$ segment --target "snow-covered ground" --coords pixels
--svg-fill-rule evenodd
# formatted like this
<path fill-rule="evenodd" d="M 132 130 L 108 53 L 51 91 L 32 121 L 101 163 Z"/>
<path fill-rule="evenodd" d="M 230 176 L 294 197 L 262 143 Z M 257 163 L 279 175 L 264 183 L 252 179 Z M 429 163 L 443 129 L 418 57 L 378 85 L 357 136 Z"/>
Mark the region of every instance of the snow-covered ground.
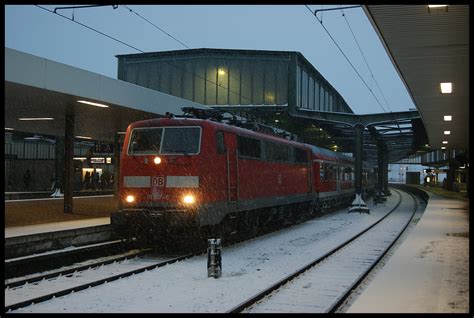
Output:
<path fill-rule="evenodd" d="M 427 207 L 427 211 L 421 219 L 412 233 L 400 246 L 395 252 L 390 261 L 380 271 L 374 279 L 346 312 L 352 313 L 369 312 L 439 313 L 469 313 L 469 225 L 468 202 L 444 199 L 436 195 L 431 195 Z"/>
<path fill-rule="evenodd" d="M 225 312 L 248 298 L 257 292 L 313 260 L 369 224 L 376 221 L 395 205 L 398 199 L 396 192 L 392 191 L 393 195 L 389 197 L 387 202 L 373 207 L 369 200 L 370 214 L 347 213 L 347 209 L 306 222 L 281 231 L 240 243 L 222 250 L 222 277 L 217 279 L 207 277 L 207 257 L 203 255 L 112 282 L 17 310 L 12 312 L 31 313 L 172 313 L 178 312 L 199 313 Z M 464 256 L 467 252 L 467 245 L 449 246 Z M 390 287 L 386 285 L 377 290 L 383 296 Z M 385 298 L 386 303 L 394 300 Z M 453 279 L 458 274 L 452 272 Z M 463 279 L 468 280 L 467 272 Z M 422 255 L 429 256 L 428 251 Z M 398 311 L 403 311 L 403 306 Z"/>
<path fill-rule="evenodd" d="M 398 195 L 391 196 L 385 204 L 371 207 L 371 214 L 347 213 L 347 209 L 306 222 L 278 232 L 272 233 L 222 249 L 222 277 L 216 279 L 207 277 L 207 256 L 195 257 L 116 281 L 17 310 L 13 312 L 73 313 L 170 312 L 225 312 L 264 288 L 305 265 L 368 225 L 374 222 L 387 213 L 398 202 Z"/>

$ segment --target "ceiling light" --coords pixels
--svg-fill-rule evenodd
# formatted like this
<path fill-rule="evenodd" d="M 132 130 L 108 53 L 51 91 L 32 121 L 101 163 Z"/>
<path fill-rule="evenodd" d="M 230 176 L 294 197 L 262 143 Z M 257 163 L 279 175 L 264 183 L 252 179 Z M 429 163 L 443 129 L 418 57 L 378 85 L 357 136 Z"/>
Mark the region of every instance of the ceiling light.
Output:
<path fill-rule="evenodd" d="M 78 100 L 79 103 L 87 104 L 90 105 L 100 107 L 106 108 L 110 106 L 98 103 L 81 100 Z"/>
<path fill-rule="evenodd" d="M 444 117 L 444 121 L 451 121 L 452 120 L 452 116 L 450 115 L 445 115 Z"/>
<path fill-rule="evenodd" d="M 448 141 L 442 141 L 443 144 L 448 144 Z"/>
<path fill-rule="evenodd" d="M 443 150 L 445 150 L 447 148 L 443 146 L 443 147 L 440 148 Z"/>
<path fill-rule="evenodd" d="M 441 91 L 443 94 L 452 93 L 452 84 L 451 82 L 447 82 L 445 83 L 440 83 Z"/>
<path fill-rule="evenodd" d="M 92 137 L 82 136 L 75 136 L 75 138 L 88 139 L 92 139 Z"/>
<path fill-rule="evenodd" d="M 444 135 L 450 135 L 451 132 L 449 130 L 445 130 L 444 133 Z"/>
<path fill-rule="evenodd" d="M 50 120 L 54 120 L 54 118 L 44 117 L 33 117 L 31 118 L 18 118 L 18 120 L 23 121 L 33 121 Z"/>
<path fill-rule="evenodd" d="M 11 128 L 5 127 L 5 130 L 10 130 L 10 131 L 15 129 Z"/>
<path fill-rule="evenodd" d="M 435 12 L 448 12 L 448 5 L 428 5 L 428 13 Z"/>
<path fill-rule="evenodd" d="M 223 69 L 219 69 L 218 72 L 219 75 L 225 75 L 226 73 Z"/>

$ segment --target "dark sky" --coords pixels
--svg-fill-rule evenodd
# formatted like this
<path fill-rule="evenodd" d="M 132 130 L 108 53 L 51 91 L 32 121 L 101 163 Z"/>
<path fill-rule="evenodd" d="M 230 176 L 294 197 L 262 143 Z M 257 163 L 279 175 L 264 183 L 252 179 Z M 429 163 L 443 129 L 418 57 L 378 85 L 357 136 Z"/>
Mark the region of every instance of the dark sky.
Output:
<path fill-rule="evenodd" d="M 70 18 L 74 15 L 74 20 L 111 36 L 135 48 L 117 42 L 71 21 L 32 5 L 7 5 L 5 9 L 5 47 L 18 50 L 114 78 L 117 78 L 117 60 L 114 55 L 122 54 L 139 53 L 137 49 L 147 52 L 175 50 L 190 48 L 215 48 L 296 51 L 301 52 L 315 67 L 340 93 L 356 114 L 406 111 L 415 107 L 380 41 L 362 8 L 328 11 L 322 14 L 323 25 L 337 42 L 360 76 L 354 70 L 315 17 L 305 5 L 129 5 L 128 7 L 155 25 L 155 27 L 121 5 L 115 9 L 111 6 L 57 11 L 61 14 Z M 310 9 L 333 8 L 340 5 L 323 6 L 310 4 Z M 371 73 L 359 50 L 352 34 L 353 32 L 370 68 Z M 61 5 L 40 5 L 51 10 Z M 359 77 L 364 79 L 366 86 Z M 367 87 L 372 89 L 373 95 Z"/>

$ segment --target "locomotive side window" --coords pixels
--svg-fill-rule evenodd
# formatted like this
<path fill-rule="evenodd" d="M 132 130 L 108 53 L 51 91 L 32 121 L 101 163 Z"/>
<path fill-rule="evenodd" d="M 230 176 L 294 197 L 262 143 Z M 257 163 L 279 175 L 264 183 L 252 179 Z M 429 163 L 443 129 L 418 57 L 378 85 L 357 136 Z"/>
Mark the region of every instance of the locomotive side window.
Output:
<path fill-rule="evenodd" d="M 224 139 L 224 135 L 222 131 L 218 131 L 216 134 L 217 152 L 219 154 L 221 154 L 225 153 L 226 148 L 225 147 Z"/>
<path fill-rule="evenodd" d="M 280 161 L 289 162 L 290 160 L 290 150 L 289 146 L 285 145 L 268 142 L 265 142 L 265 151 L 266 159 L 270 161 Z"/>
<path fill-rule="evenodd" d="M 305 150 L 297 148 L 294 148 L 295 160 L 296 163 L 306 163 L 307 161 L 307 154 Z"/>
<path fill-rule="evenodd" d="M 239 157 L 242 157 L 256 159 L 260 159 L 261 157 L 261 148 L 260 141 L 255 139 L 239 136 L 238 137 L 238 147 Z"/>

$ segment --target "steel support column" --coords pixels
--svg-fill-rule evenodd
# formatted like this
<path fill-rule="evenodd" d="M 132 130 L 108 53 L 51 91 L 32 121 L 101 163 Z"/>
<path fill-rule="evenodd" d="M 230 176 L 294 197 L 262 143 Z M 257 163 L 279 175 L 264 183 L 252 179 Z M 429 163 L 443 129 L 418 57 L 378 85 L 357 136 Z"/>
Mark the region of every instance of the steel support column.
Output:
<path fill-rule="evenodd" d="M 352 212 L 369 213 L 369 208 L 367 208 L 362 196 L 362 172 L 363 150 L 363 134 L 365 127 L 361 124 L 356 124 L 354 127 L 356 133 L 355 148 L 355 185 L 356 193 L 355 198 L 351 205 L 349 209 L 349 213 Z"/>
<path fill-rule="evenodd" d="M 385 150 L 383 153 L 383 183 L 382 188 L 383 194 L 387 196 L 391 194 L 388 188 L 388 173 L 389 157 L 388 150 L 386 147 Z"/>
<path fill-rule="evenodd" d="M 356 196 L 357 194 L 361 195 L 362 189 L 362 165 L 363 157 L 362 159 L 363 151 L 363 138 L 364 126 L 360 124 L 358 124 L 354 126 L 356 134 L 355 135 L 355 182 Z"/>
<path fill-rule="evenodd" d="M 120 165 L 120 136 L 117 132 L 114 137 L 114 190 L 114 196 L 118 202 L 118 208 L 120 209 L 122 208 L 122 204 L 119 191 Z"/>
<path fill-rule="evenodd" d="M 64 151 L 64 213 L 73 213 L 73 198 L 74 176 L 74 167 L 73 163 L 74 149 L 74 121 L 75 119 L 73 105 L 66 105 L 65 124 Z"/>

